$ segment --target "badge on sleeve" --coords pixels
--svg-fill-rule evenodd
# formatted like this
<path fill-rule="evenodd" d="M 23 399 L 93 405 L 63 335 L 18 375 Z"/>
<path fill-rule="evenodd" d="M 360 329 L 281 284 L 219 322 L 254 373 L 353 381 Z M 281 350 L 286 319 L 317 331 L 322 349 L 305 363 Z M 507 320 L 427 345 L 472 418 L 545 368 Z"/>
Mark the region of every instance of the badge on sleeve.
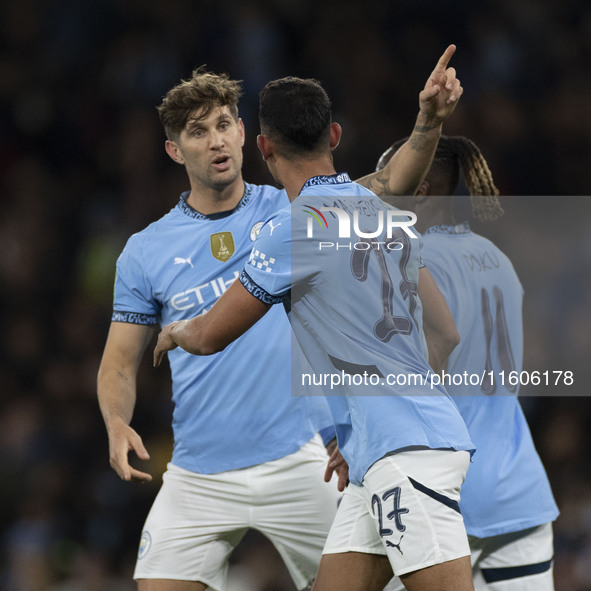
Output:
<path fill-rule="evenodd" d="M 225 262 L 233 255 L 235 248 L 234 240 L 231 232 L 221 232 L 210 235 L 210 244 L 212 255 L 221 262 Z"/>

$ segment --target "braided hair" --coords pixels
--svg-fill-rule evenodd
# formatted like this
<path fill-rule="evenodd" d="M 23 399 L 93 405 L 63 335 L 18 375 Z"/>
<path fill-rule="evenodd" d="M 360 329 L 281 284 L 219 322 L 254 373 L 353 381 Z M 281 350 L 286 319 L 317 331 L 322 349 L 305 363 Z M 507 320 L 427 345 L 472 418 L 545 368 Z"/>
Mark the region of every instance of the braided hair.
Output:
<path fill-rule="evenodd" d="M 473 214 L 479 221 L 494 221 L 504 213 L 498 198 L 499 190 L 495 185 L 488 165 L 477 145 L 468 138 L 461 136 L 449 136 L 441 135 L 431 168 L 432 173 L 441 175 L 448 183 L 449 194 L 453 193 L 459 180 L 460 169 L 469 192 Z M 381 170 L 391 158 L 396 151 L 404 144 L 407 138 L 395 142 L 380 158 L 376 170 Z"/>

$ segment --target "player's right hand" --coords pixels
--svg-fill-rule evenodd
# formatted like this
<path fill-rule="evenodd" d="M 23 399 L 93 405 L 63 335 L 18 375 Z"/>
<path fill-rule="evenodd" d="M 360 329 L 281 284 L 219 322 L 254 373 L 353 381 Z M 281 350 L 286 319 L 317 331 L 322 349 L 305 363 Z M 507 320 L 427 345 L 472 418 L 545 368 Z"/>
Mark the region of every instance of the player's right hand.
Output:
<path fill-rule="evenodd" d="M 136 431 L 122 421 L 119 421 L 109 427 L 109 458 L 111 467 L 115 470 L 122 480 L 126 481 L 145 482 L 149 482 L 153 479 L 150 474 L 143 472 L 132 467 L 129 463 L 128 456 L 129 452 L 133 450 L 141 460 L 149 460 L 150 457 L 143 443 L 141 438 Z"/>
<path fill-rule="evenodd" d="M 447 47 L 445 51 L 439 59 L 437 64 L 428 79 L 423 90 L 419 95 L 419 99 L 420 111 L 429 118 L 442 122 L 449 117 L 455 108 L 463 92 L 463 89 L 459 80 L 456 75 L 456 70 L 452 67 L 448 67 L 449 62 L 456 50 L 456 46 L 452 44 Z"/>
<path fill-rule="evenodd" d="M 325 482 L 329 482 L 331 479 L 334 472 L 336 472 L 338 477 L 337 486 L 338 491 L 343 492 L 346 487 L 349 483 L 349 468 L 347 463 L 340 452 L 337 445 L 335 445 L 329 458 L 325 472 L 324 479 Z"/>
<path fill-rule="evenodd" d="M 172 332 L 178 325 L 186 324 L 187 321 L 175 321 L 163 327 L 158 336 L 157 342 L 153 354 L 153 363 L 154 367 L 158 367 L 161 363 L 165 353 L 170 350 L 175 349 L 178 345 L 173 337 Z"/>

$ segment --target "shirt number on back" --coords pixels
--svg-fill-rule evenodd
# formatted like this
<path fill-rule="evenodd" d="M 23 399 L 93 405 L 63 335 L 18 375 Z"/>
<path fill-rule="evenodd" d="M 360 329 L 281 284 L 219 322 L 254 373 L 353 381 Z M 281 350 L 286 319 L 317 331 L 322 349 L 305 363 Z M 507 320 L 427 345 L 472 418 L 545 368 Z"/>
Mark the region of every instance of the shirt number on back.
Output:
<path fill-rule="evenodd" d="M 494 300 L 495 312 L 494 320 L 491 308 L 490 295 L 486 289 L 481 289 L 481 297 L 482 315 L 484 327 L 486 351 L 485 373 L 481 388 L 484 394 L 493 395 L 496 391 L 496 384 L 493 378 L 492 347 L 493 336 L 496 336 L 497 352 L 500 369 L 508 374 L 516 369 L 509 336 L 507 324 L 503 294 L 499 287 L 494 286 L 492 292 Z M 517 385 L 507 384 L 507 388 L 512 393 L 516 392 Z"/>
<path fill-rule="evenodd" d="M 375 324 L 373 330 L 375 336 L 382 342 L 387 342 L 396 334 L 407 335 L 411 334 L 415 323 L 414 314 L 417 304 L 417 282 L 408 278 L 406 267 L 410 258 L 410 240 L 404 232 L 397 233 L 387 241 L 376 243 L 378 247 L 361 250 L 353 250 L 351 260 L 351 271 L 356 280 L 363 282 L 367 279 L 369 263 L 372 256 L 376 257 L 381 276 L 381 291 L 382 317 Z M 389 273 L 386 257 L 392 254 L 393 248 L 388 247 L 393 244 L 401 244 L 402 248 L 396 250 L 400 255 L 399 268 L 402 279 L 398 286 L 403 299 L 408 301 L 408 310 L 410 317 L 403 315 L 395 315 L 394 306 L 394 294 L 395 286 Z M 378 248 L 383 244 L 385 248 Z"/>

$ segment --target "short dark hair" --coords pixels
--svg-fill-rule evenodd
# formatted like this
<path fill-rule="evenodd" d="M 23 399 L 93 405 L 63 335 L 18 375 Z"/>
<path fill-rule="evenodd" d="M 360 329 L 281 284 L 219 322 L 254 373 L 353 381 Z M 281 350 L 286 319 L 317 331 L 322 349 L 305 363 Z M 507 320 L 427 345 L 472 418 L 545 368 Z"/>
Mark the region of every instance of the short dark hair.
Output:
<path fill-rule="evenodd" d="M 331 113 L 331 102 L 320 82 L 314 79 L 303 79 L 295 77 L 285 77 L 268 83 L 259 94 L 259 119 L 262 133 L 275 141 L 280 149 L 288 153 L 303 156 L 314 153 L 328 145 L 330 135 Z"/>

